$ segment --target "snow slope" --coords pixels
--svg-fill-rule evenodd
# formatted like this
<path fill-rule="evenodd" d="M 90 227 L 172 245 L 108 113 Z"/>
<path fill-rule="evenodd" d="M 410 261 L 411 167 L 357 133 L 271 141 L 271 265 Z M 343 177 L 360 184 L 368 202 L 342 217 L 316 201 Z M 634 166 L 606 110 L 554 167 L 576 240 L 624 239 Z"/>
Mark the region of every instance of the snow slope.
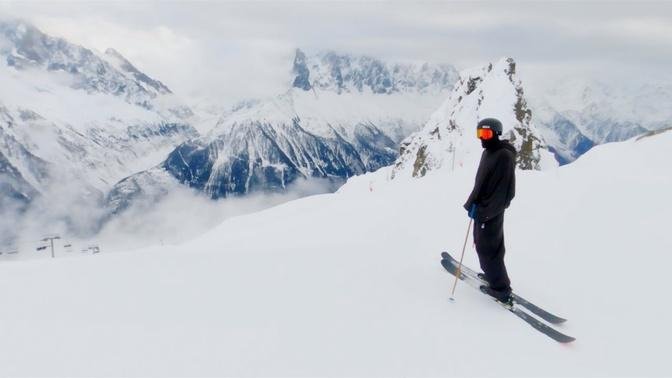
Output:
<path fill-rule="evenodd" d="M 229 219 L 205 235 L 184 244 L 123 253 L 103 253 L 89 257 L 12 262 L 0 265 L 0 303 L 0 375 L 119 376 L 161 375 L 180 376 L 220 375 L 263 376 L 669 376 L 672 372 L 668 363 L 672 308 L 667 298 L 671 243 L 668 218 L 672 205 L 666 198 L 672 190 L 672 180 L 667 162 L 672 158 L 672 131 L 636 140 L 598 146 L 571 165 L 544 171 L 518 171 L 517 195 L 506 217 L 507 262 L 515 291 L 570 320 L 561 330 L 578 338 L 572 345 L 557 345 L 468 286 L 458 285 L 455 304 L 448 301 L 452 278 L 438 263 L 441 250 L 460 252 L 468 219 L 461 206 L 471 187 L 476 166 L 436 170 L 419 179 L 401 178 L 389 181 L 389 168 L 350 179 L 337 193 L 304 198 L 258 213 Z M 464 263 L 476 267 L 475 253 L 469 246 Z"/>

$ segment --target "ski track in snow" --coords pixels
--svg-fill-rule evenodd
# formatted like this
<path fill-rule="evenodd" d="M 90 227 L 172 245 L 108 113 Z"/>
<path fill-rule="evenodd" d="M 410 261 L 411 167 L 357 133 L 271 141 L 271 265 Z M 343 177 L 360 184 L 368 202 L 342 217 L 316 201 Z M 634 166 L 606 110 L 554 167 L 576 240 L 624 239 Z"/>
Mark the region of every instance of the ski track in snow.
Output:
<path fill-rule="evenodd" d="M 558 329 L 578 338 L 572 345 L 556 344 L 462 282 L 457 288 L 455 304 L 448 301 L 453 278 L 440 266 L 440 251 L 460 252 L 468 219 L 461 206 L 470 191 L 476 166 L 434 172 L 421 179 L 388 180 L 390 168 L 353 178 L 336 193 L 303 198 L 254 214 L 232 218 L 198 238 L 180 245 L 84 257 L 8 262 L 0 265 L 0 302 L 0 376 L 144 376 L 151 375 L 196 376 L 208 375 L 275 376 L 598 376 L 610 375 L 665 376 L 671 373 L 668 361 L 672 306 L 665 300 L 672 239 L 668 230 L 672 184 L 668 166 L 672 131 L 658 136 L 597 147 L 571 165 L 543 172 L 518 172 L 517 195 L 506 215 L 507 264 L 517 293 L 570 320 Z M 464 263 L 474 268 L 478 266 L 470 241 Z"/>

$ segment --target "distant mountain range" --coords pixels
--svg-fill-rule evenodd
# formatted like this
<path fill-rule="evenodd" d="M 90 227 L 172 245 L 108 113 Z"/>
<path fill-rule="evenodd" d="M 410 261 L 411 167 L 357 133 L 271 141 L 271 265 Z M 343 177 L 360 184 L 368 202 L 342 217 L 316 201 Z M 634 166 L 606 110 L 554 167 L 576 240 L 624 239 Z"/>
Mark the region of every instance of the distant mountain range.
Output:
<path fill-rule="evenodd" d="M 561 163 L 570 163 L 595 145 L 626 140 L 651 130 L 657 130 L 672 125 L 672 109 L 667 105 L 672 97 L 672 85 L 664 82 L 653 84 L 627 85 L 623 83 L 606 83 L 599 81 L 575 78 L 564 81 L 551 89 L 530 97 L 530 103 L 533 110 L 534 120 Z"/>
<path fill-rule="evenodd" d="M 462 72 L 447 64 L 389 62 L 371 57 L 328 52 L 309 54 L 297 49 L 292 64 L 287 67 L 287 90 L 271 98 L 246 100 L 212 118 L 212 127 L 200 134 L 193 126 L 199 116 L 165 84 L 141 71 L 113 48 L 100 53 L 45 34 L 23 21 L 0 21 L 0 210 L 20 214 L 34 210 L 46 223 L 64 219 L 59 228 L 95 231 L 101 222 L 136 204 L 150 205 L 180 186 L 214 199 L 287 190 L 300 180 L 323 179 L 337 186 L 350 177 L 394 164 L 393 175 L 421 176 L 454 157 L 466 161 L 479 153 L 471 131 L 479 118 L 498 116 L 520 152 L 518 166 L 523 169 L 539 169 L 552 164 L 551 153 L 560 164 L 571 162 L 596 144 L 622 140 L 671 125 L 672 111 L 665 105 L 672 97 L 672 85 L 646 85 L 625 91 L 593 81 L 569 80 L 552 90 L 531 97 L 517 76 L 515 60 L 509 58 Z M 0 226 L 0 242 L 10 239 L 18 225 Z M 99 213 L 82 210 L 89 208 L 105 209 Z"/>
<path fill-rule="evenodd" d="M 451 88 L 457 78 L 457 72 L 453 66 L 446 64 L 432 64 L 428 63 L 416 64 L 387 63 L 371 57 L 343 55 L 332 52 L 328 52 L 308 57 L 301 50 L 297 50 L 294 61 L 293 68 L 294 77 L 293 87 L 302 89 L 306 91 L 313 89 L 335 92 L 339 94 L 357 92 L 370 92 L 376 94 L 388 94 L 404 92 L 423 93 L 434 93 Z"/>
<path fill-rule="evenodd" d="M 287 92 L 270 99 L 244 103 L 222 116 L 213 129 L 204 137 L 184 143 L 172 152 L 162 164 L 150 170 L 131 176 L 115 186 L 108 197 L 114 213 L 127 207 L 135 200 L 146 201 L 166 193 L 151 186 L 155 183 L 165 183 L 167 174 L 181 183 L 215 198 L 243 195 L 254 192 L 281 192 L 297 180 L 315 178 L 328 179 L 337 185 L 349 177 L 390 165 L 398 157 L 398 142 L 423 124 L 427 115 L 452 88 L 457 77 L 457 71 L 449 65 L 387 63 L 370 57 L 341 55 L 330 52 L 308 56 L 298 49 L 290 72 L 293 85 Z"/>

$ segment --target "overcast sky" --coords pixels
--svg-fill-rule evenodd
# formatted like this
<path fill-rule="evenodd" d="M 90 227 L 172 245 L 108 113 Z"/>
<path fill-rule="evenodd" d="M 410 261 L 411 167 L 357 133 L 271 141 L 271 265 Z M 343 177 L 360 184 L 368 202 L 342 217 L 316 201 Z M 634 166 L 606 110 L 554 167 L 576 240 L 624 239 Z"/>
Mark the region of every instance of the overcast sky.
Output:
<path fill-rule="evenodd" d="M 65 38 L 72 42 L 102 51 L 111 46 L 118 50 L 140 69 L 164 82 L 181 96 L 225 103 L 238 98 L 270 95 L 282 91 L 288 83 L 294 49 L 298 47 L 309 53 L 322 50 L 368 55 L 395 61 L 425 61 L 451 63 L 460 69 L 482 64 L 509 55 L 518 61 L 520 74 L 539 84 L 566 75 L 583 75 L 609 78 L 624 77 L 635 81 L 669 77 L 672 64 L 672 2 L 443 2 L 216 2 L 212 1 L 192 2 L 107 1 L 85 2 L 22 2 L 0 2 L 0 14 L 26 19 L 48 34 Z"/>

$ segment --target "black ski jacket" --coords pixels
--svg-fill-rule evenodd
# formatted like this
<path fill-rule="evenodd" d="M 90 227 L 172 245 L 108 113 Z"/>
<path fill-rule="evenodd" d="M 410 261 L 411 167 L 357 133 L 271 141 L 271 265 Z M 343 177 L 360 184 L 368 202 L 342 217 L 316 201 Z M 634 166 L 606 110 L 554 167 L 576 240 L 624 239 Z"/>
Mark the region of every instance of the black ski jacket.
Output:
<path fill-rule="evenodd" d="M 476 215 L 476 220 L 480 222 L 485 222 L 504 212 L 515 195 L 515 164 L 516 150 L 508 141 L 502 140 L 491 148 L 487 148 L 483 151 L 477 172 L 474 187 L 464 207 L 468 212 L 474 202 L 477 206 Z"/>

